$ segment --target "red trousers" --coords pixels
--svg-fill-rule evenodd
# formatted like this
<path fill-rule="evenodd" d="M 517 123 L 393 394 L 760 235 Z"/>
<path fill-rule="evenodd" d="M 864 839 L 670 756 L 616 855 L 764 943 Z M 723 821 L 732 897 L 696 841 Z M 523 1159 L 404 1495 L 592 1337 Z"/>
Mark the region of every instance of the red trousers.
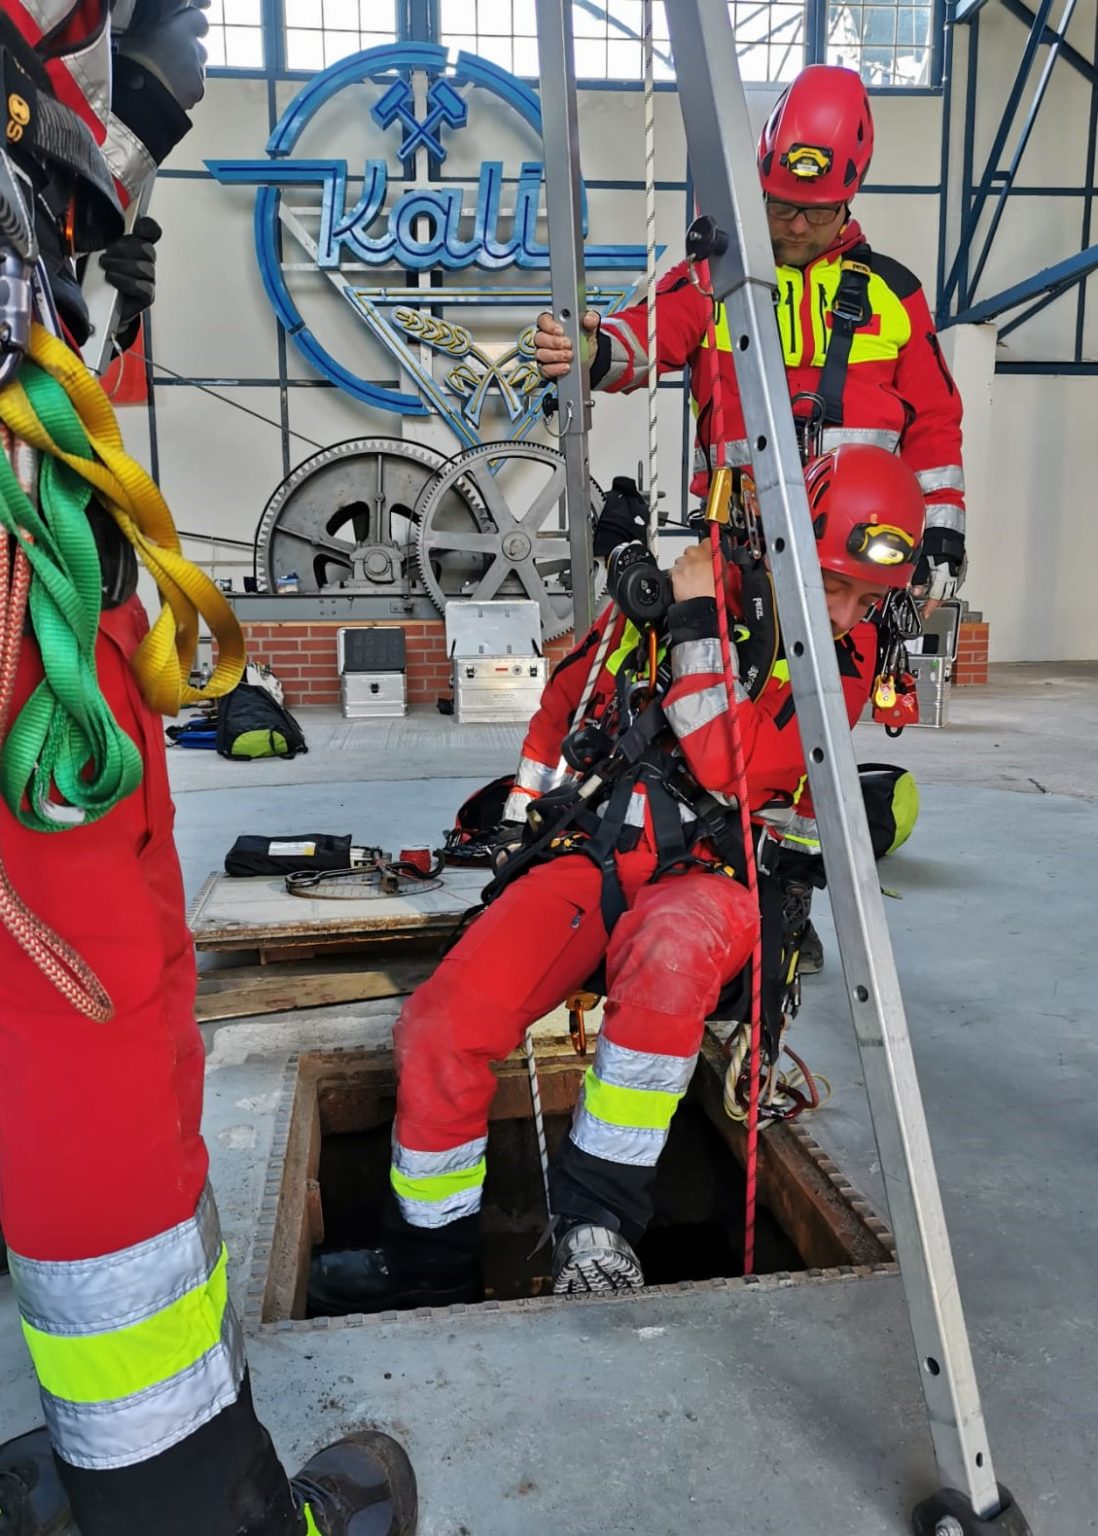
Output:
<path fill-rule="evenodd" d="M 673 1086 L 678 1059 L 684 1085 L 701 1042 L 705 1020 L 721 990 L 749 959 L 757 928 L 758 914 L 746 889 L 725 875 L 696 869 L 648 883 L 656 860 L 643 848 L 617 860 L 628 908 L 608 939 L 600 912 L 601 874 L 583 855 L 568 855 L 537 867 L 515 881 L 481 916 L 405 1006 L 394 1036 L 399 1082 L 396 1129 L 398 1172 L 426 1177 L 425 1198 L 416 1204 L 414 1187 L 405 1180 L 402 1207 L 411 1221 L 433 1226 L 447 1217 L 442 1202 L 433 1214 L 428 1202 L 446 1190 L 429 1179 L 474 1161 L 496 1085 L 490 1062 L 504 1058 L 521 1043 L 525 1030 L 586 981 L 605 956 L 607 998 L 595 1073 L 602 1058 L 633 1087 Z M 469 1158 L 422 1158 L 470 1145 Z M 448 1202 L 452 1212 L 463 1209 L 460 1193 Z M 665 1069 L 654 1058 L 672 1058 Z"/>
<path fill-rule="evenodd" d="M 22 899 L 80 953 L 98 975 L 114 1002 L 115 1016 L 107 1025 L 90 1023 L 59 995 L 4 929 L 0 928 L 0 1224 L 11 1250 L 29 1259 L 70 1260 L 95 1257 L 137 1244 L 193 1217 L 207 1177 L 207 1155 L 199 1133 L 205 1056 L 194 1016 L 195 969 L 177 857 L 161 720 L 144 704 L 128 660 L 148 627 L 138 600 L 103 615 L 97 651 L 100 684 L 117 721 L 139 746 L 146 767 L 140 789 L 90 827 L 50 834 L 25 830 L 0 802 L 0 857 Z M 42 675 L 36 647 L 25 642 L 14 705 L 17 710 Z"/>

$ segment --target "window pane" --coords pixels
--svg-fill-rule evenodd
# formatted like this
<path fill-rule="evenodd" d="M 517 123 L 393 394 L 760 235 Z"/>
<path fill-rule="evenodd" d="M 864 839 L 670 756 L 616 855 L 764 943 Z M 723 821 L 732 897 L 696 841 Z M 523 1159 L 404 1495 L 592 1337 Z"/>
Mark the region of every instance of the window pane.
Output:
<path fill-rule="evenodd" d="M 326 30 L 339 30 L 357 32 L 360 24 L 358 0 L 323 0 L 323 25 Z"/>
<path fill-rule="evenodd" d="M 440 13 L 442 34 L 450 32 L 475 35 L 477 26 L 477 0 L 441 0 Z"/>
<path fill-rule="evenodd" d="M 220 27 L 211 27 L 209 34 L 203 38 L 203 44 L 206 50 L 208 67 L 216 68 L 225 66 L 224 30 Z"/>
<path fill-rule="evenodd" d="M 396 39 L 396 0 L 283 0 L 284 8 L 286 64 L 292 70 L 316 71 L 364 49 L 393 43 Z"/>
<path fill-rule="evenodd" d="M 260 27 L 261 23 L 260 0 L 223 0 L 224 18 L 227 23 L 233 24 Z"/>
<path fill-rule="evenodd" d="M 518 75 L 530 78 L 536 78 L 539 73 L 537 40 L 533 38 L 520 38 L 515 39 L 514 46 L 514 56 L 513 71 Z"/>
<path fill-rule="evenodd" d="M 510 0 L 492 0 L 492 4 L 486 4 L 481 0 L 478 29 L 481 35 L 498 36 L 510 38 L 512 34 L 512 20 Z"/>
<path fill-rule="evenodd" d="M 263 31 L 257 27 L 225 26 L 225 42 L 226 62 L 230 67 L 243 68 L 263 67 Z"/>
<path fill-rule="evenodd" d="M 576 76 L 580 79 L 607 79 L 606 64 L 606 44 L 604 40 L 595 40 L 578 37 L 574 39 Z"/>
<path fill-rule="evenodd" d="M 286 38 L 286 54 L 288 67 L 292 69 L 305 70 L 321 70 L 324 66 L 324 43 L 322 31 L 315 29 L 307 30 L 287 29 Z"/>
<path fill-rule="evenodd" d="M 617 40 L 612 35 L 607 44 L 607 78 L 623 80 L 638 78 L 643 72 L 642 48 L 640 43 Z"/>
<path fill-rule="evenodd" d="M 535 0 L 513 0 L 513 23 L 515 36 L 537 36 Z"/>
<path fill-rule="evenodd" d="M 480 56 L 498 65 L 509 72 L 513 72 L 512 65 L 513 58 L 511 37 L 498 37 L 481 35 L 477 50 Z"/>

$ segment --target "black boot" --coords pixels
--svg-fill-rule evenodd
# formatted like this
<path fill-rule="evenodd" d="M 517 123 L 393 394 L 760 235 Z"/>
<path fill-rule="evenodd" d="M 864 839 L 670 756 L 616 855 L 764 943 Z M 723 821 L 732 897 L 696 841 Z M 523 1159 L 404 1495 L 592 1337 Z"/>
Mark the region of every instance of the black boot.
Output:
<path fill-rule="evenodd" d="M 412 1536 L 417 1527 L 418 1498 L 415 1474 L 406 1453 L 394 1439 L 378 1431 L 362 1430 L 319 1451 L 290 1482 L 306 1523 L 306 1536 Z"/>
<path fill-rule="evenodd" d="M 70 1530 L 70 1506 L 68 1497 L 60 1481 L 46 1429 L 41 1428 L 0 1445 L 0 1536 L 60 1536 Z"/>
<path fill-rule="evenodd" d="M 823 970 L 825 959 L 821 939 L 810 921 L 802 939 L 798 965 L 799 973 L 803 975 L 817 974 Z"/>
<path fill-rule="evenodd" d="M 552 1272 L 554 1294 L 605 1293 L 636 1290 L 645 1285 L 641 1263 L 631 1244 L 619 1229 L 619 1221 L 609 1212 L 602 1212 L 598 1218 L 570 1216 L 558 1217 L 554 1229 L 554 1245 Z"/>
<path fill-rule="evenodd" d="M 455 1305 L 480 1301 L 482 1294 L 479 1260 L 479 1224 L 477 1216 L 464 1217 L 439 1229 L 418 1229 L 407 1223 L 394 1211 L 385 1220 L 385 1242 L 378 1248 L 315 1254 L 311 1264 L 308 1291 L 308 1313 L 316 1317 Z"/>

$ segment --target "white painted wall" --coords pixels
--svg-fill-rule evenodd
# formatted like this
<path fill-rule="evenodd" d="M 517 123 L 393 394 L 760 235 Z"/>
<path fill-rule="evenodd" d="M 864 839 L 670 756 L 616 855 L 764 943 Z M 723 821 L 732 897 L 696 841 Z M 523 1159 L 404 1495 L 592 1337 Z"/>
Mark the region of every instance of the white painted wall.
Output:
<path fill-rule="evenodd" d="M 1084 585 L 1098 558 L 1098 538 L 1086 488 L 1098 482 L 1098 433 L 1093 429 L 1098 379 L 997 377 L 984 381 L 991 398 L 970 448 L 987 462 L 971 465 L 978 499 L 971 512 L 969 597 L 991 620 L 993 660 L 1098 657 L 1093 601 Z M 165 227 L 153 324 L 153 357 L 174 372 L 208 378 L 270 379 L 277 373 L 276 327 L 255 267 L 249 189 L 224 189 L 212 181 L 164 178 L 157 187 L 152 210 Z M 181 528 L 250 539 L 268 497 L 283 477 L 278 389 L 217 384 L 218 391 L 272 420 L 268 426 L 190 387 L 157 389 L 156 425 L 162 483 Z M 937 269 L 942 97 L 874 98 L 878 145 L 871 182 L 934 189 L 904 195 L 864 194 L 856 207 L 871 243 L 917 270 L 932 297 Z M 200 171 L 205 156 L 258 157 L 269 133 L 265 82 L 212 78 L 192 132 L 168 167 Z M 1078 248 L 1079 204 L 1030 197 L 1009 215 L 982 291 L 989 293 Z M 580 109 L 585 176 L 594 181 L 643 177 L 642 99 L 639 92 L 582 91 Z M 288 390 L 292 464 L 329 443 L 351 436 L 417 434 L 417 421 L 366 409 L 330 388 Z M 1081 180 L 1087 112 L 1082 82 L 1062 65 L 1022 172 L 1028 184 Z M 644 401 L 603 397 L 596 406 L 592 470 L 606 484 L 614 473 L 631 472 L 646 449 Z M 983 16 L 980 146 L 993 132 L 994 90 L 1005 93 L 1007 71 L 1026 34 L 1002 9 L 986 7 Z M 591 238 L 602 241 L 643 241 L 643 197 L 639 191 L 591 191 Z M 450 170 L 487 158 L 538 158 L 535 145 L 522 146 L 501 113 L 498 122 L 455 137 Z M 325 317 L 314 309 L 309 317 L 373 376 L 391 371 L 334 298 Z M 1012 357 L 1045 357 L 1075 326 L 1067 300 L 1010 338 Z M 680 397 L 666 390 L 661 397 L 661 479 L 676 513 L 682 440 Z M 315 154 L 345 154 L 352 163 L 370 151 L 361 109 L 347 102 L 340 121 L 307 145 Z M 686 155 L 676 97 L 660 92 L 658 176 L 682 180 Z M 670 260 L 679 258 L 685 221 L 685 195 L 676 189 L 659 195 L 658 228 Z M 128 437 L 139 453 L 148 453 L 143 413 L 134 410 Z M 749 104 L 759 125 L 774 93 L 753 89 Z M 1096 0 L 1088 0 L 1089 21 L 1078 21 L 1077 47 L 1086 52 Z M 291 346 L 290 372 L 307 377 L 309 369 Z M 276 91 L 280 111 L 297 87 L 282 82 Z M 1098 292 L 1089 328 L 1098 353 Z M 955 76 L 963 82 L 965 41 L 961 35 Z"/>

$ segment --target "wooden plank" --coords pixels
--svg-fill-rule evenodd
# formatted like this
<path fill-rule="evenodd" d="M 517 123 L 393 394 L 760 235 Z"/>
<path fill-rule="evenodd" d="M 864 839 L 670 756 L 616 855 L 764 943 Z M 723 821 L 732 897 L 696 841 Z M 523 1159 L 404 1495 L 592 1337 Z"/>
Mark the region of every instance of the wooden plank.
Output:
<path fill-rule="evenodd" d="M 402 895 L 351 900 L 289 895 L 282 879 L 262 877 L 245 880 L 212 873 L 192 906 L 189 921 L 196 949 L 254 949 L 266 945 L 291 945 L 353 937 L 441 934 L 451 931 L 467 912 L 477 907 L 486 879 L 484 870 L 447 869 L 439 889 Z"/>
<path fill-rule="evenodd" d="M 414 958 L 386 960 L 381 966 L 366 960 L 339 959 L 271 965 L 233 967 L 200 977 L 196 1002 L 196 1019 L 201 1023 L 316 1007 L 361 1000 L 374 1000 L 407 995 L 431 974 L 437 964 L 437 955 L 418 955 Z"/>

